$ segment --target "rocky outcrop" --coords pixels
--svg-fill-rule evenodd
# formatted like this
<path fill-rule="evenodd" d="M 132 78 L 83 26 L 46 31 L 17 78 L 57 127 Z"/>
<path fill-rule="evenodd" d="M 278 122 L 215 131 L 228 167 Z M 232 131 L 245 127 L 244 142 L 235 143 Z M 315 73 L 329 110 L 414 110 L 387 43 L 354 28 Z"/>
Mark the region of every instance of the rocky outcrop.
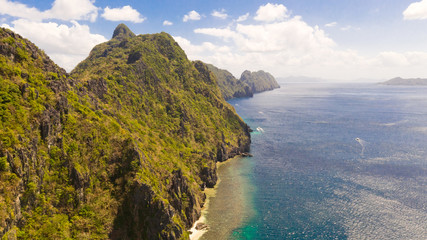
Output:
<path fill-rule="evenodd" d="M 233 146 L 228 142 L 224 141 L 218 145 L 217 150 L 217 159 L 215 159 L 219 162 L 222 162 L 239 155 L 244 155 L 244 154 L 249 152 L 250 150 L 250 132 L 249 128 L 245 123 L 244 129 L 245 127 L 245 132 L 248 137 L 249 138 L 239 138 L 238 140 L 238 144 L 237 146 Z"/>
<path fill-rule="evenodd" d="M 247 70 L 242 73 L 240 79 L 236 79 L 228 70 L 220 69 L 211 64 L 204 64 L 208 67 L 209 71 L 211 71 L 216 78 L 218 85 L 225 100 L 228 100 L 233 98 L 252 97 L 254 93 L 258 93 L 275 89 L 280 87 L 275 78 L 269 73 L 262 71 L 255 72 L 251 72 Z M 199 62 L 198 64 L 203 64 L 202 62 L 196 60 L 196 63 Z"/>
<path fill-rule="evenodd" d="M 278 88 L 280 88 L 280 86 L 272 75 L 268 73 L 261 70 L 256 72 L 251 72 L 247 70 L 242 73 L 240 80 L 248 85 L 252 90 L 255 93 L 272 90 Z"/>
<path fill-rule="evenodd" d="M 216 170 L 216 166 L 214 163 L 210 166 L 206 166 L 201 168 L 200 173 L 200 179 L 202 180 L 202 184 L 201 189 L 202 189 L 206 188 L 204 187 L 213 188 L 217 182 L 218 179 Z M 222 152 L 220 153 L 216 153 L 218 154 L 222 154 Z M 222 155 L 220 158 L 222 159 Z"/>
<path fill-rule="evenodd" d="M 217 80 L 219 87 L 224 98 L 227 100 L 234 98 L 251 97 L 253 96 L 253 92 L 251 88 L 245 83 L 240 80 L 235 78 L 228 70 L 220 69 L 211 64 L 205 64 L 208 68 L 215 76 Z"/>
<path fill-rule="evenodd" d="M 172 172 L 172 176 L 170 179 L 170 183 L 168 187 L 168 192 L 172 196 L 172 200 L 170 203 L 177 213 L 182 215 L 185 219 L 185 228 L 187 229 L 191 228 L 192 224 L 200 217 L 201 212 L 201 208 L 205 199 L 204 194 L 199 194 L 199 196 L 195 196 L 195 193 L 191 191 L 187 177 L 185 177 L 180 169 Z"/>
<path fill-rule="evenodd" d="M 127 38 L 135 37 L 136 36 L 126 25 L 122 23 L 117 26 L 114 31 L 113 34 L 112 38 L 114 39 L 114 38 L 118 39 L 123 40 Z"/>
<path fill-rule="evenodd" d="M 168 193 L 173 196 L 169 203 L 157 198 L 155 193 L 150 186 L 138 181 L 128 190 L 124 201 L 115 220 L 114 227 L 110 235 L 110 239 L 180 239 L 185 229 L 189 229 L 193 223 L 200 217 L 202 204 L 205 198 L 203 194 L 196 196 L 189 185 L 190 183 L 187 178 L 183 175 L 181 170 L 175 170 L 170 177 L 170 182 L 167 188 Z M 173 220 L 176 213 L 187 220 L 183 226 L 176 224 Z"/>
<path fill-rule="evenodd" d="M 117 215 L 114 222 L 114 227 L 109 237 L 113 239 L 179 239 L 184 229 L 174 224 L 172 220 L 175 212 L 170 205 L 165 204 L 165 202 L 156 198 L 156 195 L 150 186 L 138 181 L 133 183 L 126 195 Z"/>

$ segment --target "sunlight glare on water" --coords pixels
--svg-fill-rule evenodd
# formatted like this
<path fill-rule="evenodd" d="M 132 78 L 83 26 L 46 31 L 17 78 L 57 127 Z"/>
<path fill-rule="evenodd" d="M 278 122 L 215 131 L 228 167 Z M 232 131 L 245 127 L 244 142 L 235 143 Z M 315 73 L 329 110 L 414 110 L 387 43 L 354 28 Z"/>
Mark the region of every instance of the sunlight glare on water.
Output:
<path fill-rule="evenodd" d="M 238 166 L 245 174 L 238 173 L 227 176 L 242 185 L 223 184 L 219 188 L 250 189 L 236 200 L 232 194 L 223 199 L 223 206 L 232 201 L 240 201 L 238 211 L 230 210 L 214 221 L 226 221 L 225 215 L 240 215 L 239 225 L 230 227 L 228 239 L 427 239 L 427 129 L 427 88 L 395 87 L 367 84 L 288 84 L 277 90 L 256 95 L 252 98 L 230 100 L 239 115 L 253 128 L 251 153 L 255 156 Z M 221 205 L 208 210 L 221 215 Z M 217 200 L 221 200 L 221 194 L 216 195 Z M 215 231 L 213 225 L 210 231 Z"/>

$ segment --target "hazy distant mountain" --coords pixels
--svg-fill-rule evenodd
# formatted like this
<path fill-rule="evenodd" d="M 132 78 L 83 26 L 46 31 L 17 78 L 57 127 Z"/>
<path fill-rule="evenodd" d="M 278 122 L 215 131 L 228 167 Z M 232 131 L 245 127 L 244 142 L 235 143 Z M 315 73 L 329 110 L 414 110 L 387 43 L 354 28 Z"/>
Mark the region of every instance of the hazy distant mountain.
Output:
<path fill-rule="evenodd" d="M 388 85 L 413 85 L 411 86 L 420 85 L 427 85 L 427 79 L 425 78 L 411 78 L 405 79 L 398 77 L 386 81 L 381 83 L 381 84 Z"/>
<path fill-rule="evenodd" d="M 318 77 L 297 76 L 288 76 L 290 77 L 278 78 L 277 79 L 279 83 L 332 83 L 349 82 L 368 83 L 373 82 L 371 83 L 376 83 L 381 81 L 383 80 L 371 78 L 367 78 L 347 79 L 330 79 Z"/>
<path fill-rule="evenodd" d="M 310 83 L 323 82 L 327 82 L 327 80 L 320 78 L 313 77 L 299 76 L 290 76 L 288 77 L 282 78 L 278 78 L 279 83 L 280 82 L 289 83 L 287 82 L 304 83 Z"/>

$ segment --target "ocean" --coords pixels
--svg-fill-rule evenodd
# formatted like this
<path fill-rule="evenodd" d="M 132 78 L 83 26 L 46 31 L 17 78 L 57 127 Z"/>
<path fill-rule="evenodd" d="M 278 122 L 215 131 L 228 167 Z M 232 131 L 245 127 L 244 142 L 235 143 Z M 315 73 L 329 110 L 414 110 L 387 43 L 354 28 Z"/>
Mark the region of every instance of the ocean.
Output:
<path fill-rule="evenodd" d="M 252 98 L 236 99 L 229 101 L 253 130 L 251 150 L 252 158 L 237 158 L 219 167 L 220 182 L 215 196 L 211 197 L 205 219 L 210 229 L 200 239 L 420 239 L 427 240 L 427 87 L 386 86 L 375 84 L 282 84 L 281 89 L 257 94 Z"/>

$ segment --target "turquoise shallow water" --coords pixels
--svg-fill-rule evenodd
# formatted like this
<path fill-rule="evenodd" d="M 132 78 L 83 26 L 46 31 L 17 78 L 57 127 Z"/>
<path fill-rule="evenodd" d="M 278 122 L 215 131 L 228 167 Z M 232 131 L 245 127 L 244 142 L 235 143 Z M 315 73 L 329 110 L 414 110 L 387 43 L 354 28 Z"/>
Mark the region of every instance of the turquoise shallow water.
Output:
<path fill-rule="evenodd" d="M 234 229 L 238 228 L 251 219 L 254 215 L 254 209 L 253 204 L 251 201 L 253 195 L 254 185 L 250 182 L 253 171 L 254 160 L 253 162 L 251 158 L 237 158 L 229 160 L 218 168 L 218 173 L 220 180 L 216 187 L 215 194 L 209 198 L 209 206 L 206 215 L 206 223 L 211 229 L 203 235 L 201 239 L 228 239 Z"/>
<path fill-rule="evenodd" d="M 245 174 L 235 174 L 241 180 L 243 189 L 250 189 L 242 200 L 242 207 L 237 213 L 244 216 L 237 225 L 225 231 L 228 239 L 427 239 L 427 88 L 381 86 L 372 84 L 343 84 L 339 85 L 321 84 L 288 84 L 277 90 L 256 95 L 248 99 L 237 99 L 230 102 L 253 130 L 251 152 L 254 156 L 245 168 Z M 221 211 L 220 207 L 208 211 Z M 227 190 L 227 184 L 219 187 Z M 222 196 L 218 194 L 216 198 L 220 200 Z M 230 194 L 226 199 L 233 200 Z M 223 220 L 227 218 L 224 213 Z"/>

